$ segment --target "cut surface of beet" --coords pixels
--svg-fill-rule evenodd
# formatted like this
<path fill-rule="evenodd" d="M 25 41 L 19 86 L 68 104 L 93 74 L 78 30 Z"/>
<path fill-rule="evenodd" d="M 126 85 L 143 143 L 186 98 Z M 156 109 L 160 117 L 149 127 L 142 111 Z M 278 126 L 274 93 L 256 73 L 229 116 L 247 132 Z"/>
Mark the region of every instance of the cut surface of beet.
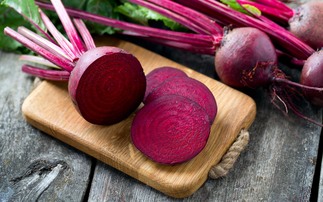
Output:
<path fill-rule="evenodd" d="M 210 127 L 208 116 L 203 108 L 191 100 L 182 96 L 176 95 L 166 95 L 155 100 L 147 104 L 137 112 L 133 120 L 131 130 L 131 137 L 134 144 L 141 152 L 154 161 L 163 164 L 174 164 L 184 162 L 189 160 L 196 156 L 206 145 L 210 132 L 211 125 Z"/>
<path fill-rule="evenodd" d="M 165 81 L 160 85 L 153 90 L 148 96 L 145 101 L 145 104 L 149 103 L 158 98 L 167 95 L 174 94 L 183 96 L 192 100 L 202 107 L 208 115 L 211 123 L 212 124 L 214 120 L 217 113 L 217 104 L 215 99 L 212 93 L 209 88 L 199 81 L 195 79 L 188 77 L 171 77 Z"/>
<path fill-rule="evenodd" d="M 146 75 L 147 82 L 147 86 L 144 98 L 144 102 L 145 104 L 145 100 L 150 93 L 151 92 L 157 87 L 161 84 L 167 79 L 176 76 L 182 76 L 186 77 L 187 76 L 186 73 L 180 70 L 173 67 L 165 66 L 157 68 L 156 68 Z"/>
<path fill-rule="evenodd" d="M 72 100 L 80 114 L 90 123 L 104 125 L 108 125 L 116 123 L 126 118 L 138 107 L 142 100 L 145 92 L 146 84 L 146 79 L 142 68 L 139 61 L 135 57 L 121 49 L 113 47 L 100 47 L 98 48 L 92 49 L 83 54 L 80 58 L 71 74 L 68 87 Z"/>

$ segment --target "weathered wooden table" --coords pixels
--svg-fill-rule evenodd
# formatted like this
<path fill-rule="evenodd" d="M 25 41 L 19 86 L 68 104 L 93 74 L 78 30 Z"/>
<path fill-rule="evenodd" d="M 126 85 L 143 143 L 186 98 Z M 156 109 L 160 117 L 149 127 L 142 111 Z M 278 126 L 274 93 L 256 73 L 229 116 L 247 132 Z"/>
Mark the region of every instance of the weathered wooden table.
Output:
<path fill-rule="evenodd" d="M 22 63 L 15 54 L 0 52 L 0 194 L 0 201 L 134 201 L 179 201 L 163 194 L 109 166 L 104 164 L 34 128 L 25 122 L 21 111 L 21 105 L 33 87 L 33 78 L 24 74 L 20 70 Z M 204 185 L 190 197 L 182 200 L 186 201 L 307 201 L 318 198 L 323 200 L 322 177 L 320 177 L 322 154 L 320 139 L 322 132 L 321 128 L 299 118 L 291 113 L 287 117 L 272 105 L 268 95 L 262 89 L 252 91 L 244 91 L 256 101 L 257 107 L 257 114 L 256 119 L 250 129 L 250 141 L 248 147 L 241 155 L 233 168 L 226 177 L 216 180 L 208 179 Z M 192 54 L 159 46 L 142 43 L 141 45 L 175 61 L 211 77 L 215 77 L 212 57 Z M 304 104 L 305 114 L 318 122 L 322 122 L 322 110 Z M 297 70 L 293 74 L 297 77 Z"/>

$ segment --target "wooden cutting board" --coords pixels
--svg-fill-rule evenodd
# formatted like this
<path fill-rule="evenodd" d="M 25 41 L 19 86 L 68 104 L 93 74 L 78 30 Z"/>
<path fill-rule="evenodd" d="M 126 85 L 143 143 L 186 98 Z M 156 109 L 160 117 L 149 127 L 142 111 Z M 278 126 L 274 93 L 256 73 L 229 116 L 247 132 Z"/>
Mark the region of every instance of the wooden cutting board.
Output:
<path fill-rule="evenodd" d="M 247 129 L 252 123 L 255 117 L 256 111 L 256 106 L 254 102 L 250 97 L 219 82 L 147 50 L 125 41 L 100 39 L 98 46 L 105 44 L 120 47 L 135 55 L 141 63 L 144 69 L 146 74 L 156 67 L 165 66 L 172 66 L 180 69 L 186 72 L 189 76 L 199 80 L 208 86 L 213 93 L 217 101 L 218 107 L 218 113 L 211 130 L 211 134 L 207 144 L 200 154 L 188 162 L 172 166 L 157 164 L 147 158 L 139 151 L 133 145 L 130 138 L 130 128 L 133 115 L 120 123 L 110 126 L 103 126 L 93 125 L 85 121 L 76 111 L 69 97 L 67 90 L 67 84 L 63 82 L 52 82 L 44 81 L 27 97 L 23 104 L 22 109 L 25 119 L 32 125 L 50 135 L 102 161 L 156 189 L 170 196 L 178 198 L 186 197 L 194 193 L 206 180 L 208 176 L 208 172 L 213 165 L 217 164 L 230 146 L 235 140 L 241 129 Z"/>

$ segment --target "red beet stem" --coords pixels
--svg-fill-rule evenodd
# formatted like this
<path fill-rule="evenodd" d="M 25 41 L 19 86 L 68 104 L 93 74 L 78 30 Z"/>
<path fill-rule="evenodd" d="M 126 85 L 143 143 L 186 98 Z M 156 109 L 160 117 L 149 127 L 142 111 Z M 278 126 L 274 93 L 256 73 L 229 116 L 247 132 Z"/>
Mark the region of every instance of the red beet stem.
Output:
<path fill-rule="evenodd" d="M 281 1 L 277 0 L 256 0 L 255 2 L 261 3 L 261 4 L 269 6 L 274 8 L 279 9 L 286 12 L 293 13 L 293 10 L 283 3 Z M 292 15 L 294 14 L 289 14 Z"/>
<path fill-rule="evenodd" d="M 182 4 L 193 8 L 202 12 L 216 19 L 224 22 L 228 24 L 234 24 L 235 26 L 239 26 L 254 27 L 259 29 L 266 33 L 277 43 L 281 45 L 285 49 L 292 55 L 299 59 L 307 59 L 311 54 L 315 52 L 312 48 L 297 38 L 290 34 L 287 30 L 283 31 L 282 29 L 277 30 L 277 29 L 266 23 L 247 15 L 234 10 L 226 6 L 219 2 L 210 0 L 175 0 Z"/>
<path fill-rule="evenodd" d="M 167 46 L 188 51 L 195 53 L 206 54 L 214 56 L 217 46 L 218 45 L 212 45 L 211 47 L 203 45 L 194 45 L 189 43 L 173 41 L 147 37 L 148 38 L 143 38 L 146 40 L 151 42 L 156 43 Z M 133 36 L 137 36 L 136 34 L 127 32 L 125 34 Z M 214 42 L 214 44 L 220 44 L 220 42 Z M 217 41 L 221 41 L 219 37 Z"/>
<path fill-rule="evenodd" d="M 74 55 L 75 53 L 78 57 L 79 56 L 86 51 L 85 50 L 83 46 L 83 44 L 68 14 L 65 9 L 63 4 L 62 4 L 61 0 L 51 0 L 51 4 L 52 3 L 61 22 L 65 30 L 68 37 L 73 45 L 74 51 Z"/>
<path fill-rule="evenodd" d="M 18 27 L 18 33 L 22 34 L 23 35 L 27 38 L 31 40 L 40 46 L 53 53 L 54 54 L 65 58 L 72 62 L 71 58 L 67 56 L 68 55 L 64 52 L 65 51 L 55 44 L 47 40 L 39 35 L 24 27 Z"/>
<path fill-rule="evenodd" d="M 30 62 L 38 64 L 44 65 L 48 67 L 57 68 L 55 69 L 60 69 L 60 67 L 59 67 L 47 60 L 42 57 L 38 56 L 28 55 L 21 55 L 19 58 L 19 60 L 21 60 Z"/>
<path fill-rule="evenodd" d="M 7 26 L 4 30 L 4 33 L 22 44 L 26 47 L 45 58 L 56 65 L 60 67 L 61 67 L 67 71 L 72 71 L 75 65 L 68 60 L 62 57 L 56 55 L 49 51 L 44 48 L 43 48 L 27 38 L 10 28 L 8 27 Z"/>
<path fill-rule="evenodd" d="M 77 57 L 74 52 L 72 44 L 60 33 L 55 26 L 48 17 L 43 11 L 39 10 L 40 14 L 41 17 L 45 25 L 48 30 L 52 35 L 55 39 L 59 45 L 72 60 L 72 61 L 76 60 Z"/>
<path fill-rule="evenodd" d="M 92 49 L 96 47 L 93 39 L 89 31 L 84 23 L 81 19 L 73 19 L 74 23 L 80 34 L 84 42 L 87 49 L 88 50 Z"/>
<path fill-rule="evenodd" d="M 121 29 L 126 30 L 123 34 L 128 34 L 148 39 L 149 40 L 161 41 L 164 40 L 171 42 L 169 43 L 177 44 L 175 43 L 181 44 L 181 47 L 190 51 L 192 51 L 192 47 L 195 46 L 205 47 L 208 49 L 213 49 L 215 50 L 219 43 L 221 36 L 213 36 L 202 34 L 196 34 L 180 32 L 165 30 L 149 27 L 139 25 L 132 23 L 125 22 L 86 12 L 81 10 L 66 8 L 69 15 L 76 18 L 79 18 L 93 22 Z M 54 10 L 53 5 L 36 1 L 37 5 L 38 5 L 42 8 L 50 10 Z M 188 44 L 187 46 L 183 46 L 183 44 Z"/>
<path fill-rule="evenodd" d="M 68 81 L 70 76 L 70 72 L 59 70 L 53 70 L 43 69 L 30 65 L 23 65 L 22 67 L 22 71 L 28 74 L 41 78 L 48 80 L 59 81 Z"/>
<path fill-rule="evenodd" d="M 244 4 L 252 5 L 253 6 L 260 10 L 263 14 L 273 18 L 278 21 L 283 23 L 287 23 L 289 19 L 293 16 L 293 12 L 282 10 L 281 8 L 277 8 L 273 6 L 263 4 L 248 0 L 238 0 L 236 1 L 243 5 Z"/>
<path fill-rule="evenodd" d="M 223 31 L 222 27 L 212 20 L 204 15 L 199 13 L 194 10 L 176 3 L 172 1 L 167 0 L 161 1 L 157 0 L 150 0 L 146 1 L 140 0 L 129 0 L 132 2 L 141 5 L 157 12 L 167 17 L 172 19 L 186 27 L 197 33 L 215 35 L 222 35 Z"/>

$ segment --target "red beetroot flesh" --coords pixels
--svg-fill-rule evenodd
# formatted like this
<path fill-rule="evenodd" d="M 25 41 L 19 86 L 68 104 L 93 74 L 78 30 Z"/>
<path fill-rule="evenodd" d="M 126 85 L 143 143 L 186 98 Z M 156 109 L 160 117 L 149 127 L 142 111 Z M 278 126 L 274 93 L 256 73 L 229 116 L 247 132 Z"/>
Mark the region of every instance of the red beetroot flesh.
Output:
<path fill-rule="evenodd" d="M 153 70 L 149 73 L 146 75 L 147 85 L 145 94 L 144 98 L 144 102 L 145 104 L 145 100 L 149 94 L 151 92 L 162 83 L 167 79 L 171 77 L 178 76 L 187 76 L 184 72 L 178 69 L 172 67 L 164 66 L 165 67 L 160 67 Z"/>
<path fill-rule="evenodd" d="M 242 28 L 235 28 L 224 36 L 222 43 L 215 56 L 215 69 L 221 81 L 226 84 L 235 87 L 248 87 L 255 88 L 269 85 L 273 76 L 273 67 L 275 67 L 277 63 L 277 57 L 274 46 L 268 36 L 263 32 L 257 29 L 248 27 Z"/>
<path fill-rule="evenodd" d="M 306 61 L 303 67 L 301 75 L 300 82 L 301 84 L 313 87 L 319 87 L 323 88 L 323 50 L 316 52 L 309 57 Z M 318 106 L 323 107 L 323 91 L 305 90 L 304 89 L 304 93 L 308 100 L 313 104 Z"/>
<path fill-rule="evenodd" d="M 217 104 L 215 99 L 211 91 L 204 84 L 199 81 L 189 77 L 171 77 L 165 81 L 151 92 L 145 101 L 145 104 L 152 102 L 160 97 L 167 95 L 174 94 L 186 97 L 197 103 L 199 105 L 205 110 L 209 117 L 210 123 L 212 124 L 214 120 L 217 113 Z"/>
<path fill-rule="evenodd" d="M 141 152 L 154 161 L 163 164 L 174 164 L 184 162 L 189 160 L 196 156 L 206 145 L 210 132 L 209 118 L 204 109 L 190 99 L 177 95 L 168 95 L 159 98 L 147 104 L 137 112 L 133 120 L 131 130 L 131 136 L 133 143 Z"/>
<path fill-rule="evenodd" d="M 311 1 L 300 6 L 295 10 L 294 15 L 289 21 L 290 29 L 291 32 L 303 41 L 309 45 L 314 48 L 319 48 L 323 47 L 323 28 L 322 24 L 323 18 L 323 1 Z"/>
<path fill-rule="evenodd" d="M 116 123 L 128 117 L 139 105 L 142 101 L 145 92 L 146 84 L 146 79 L 142 68 L 139 62 L 135 57 L 121 49 L 114 47 L 100 47 L 89 50 L 81 56 L 71 74 L 68 87 L 72 100 L 80 114 L 90 123 L 104 125 L 108 125 Z"/>

